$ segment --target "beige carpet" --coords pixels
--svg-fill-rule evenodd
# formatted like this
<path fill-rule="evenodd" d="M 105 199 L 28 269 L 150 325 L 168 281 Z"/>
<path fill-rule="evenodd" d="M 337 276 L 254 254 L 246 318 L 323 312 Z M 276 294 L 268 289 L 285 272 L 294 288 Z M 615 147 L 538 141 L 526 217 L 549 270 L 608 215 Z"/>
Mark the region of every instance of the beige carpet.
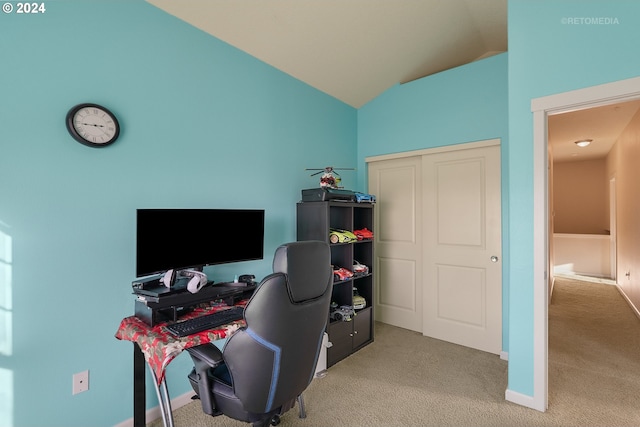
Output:
<path fill-rule="evenodd" d="M 579 425 L 597 425 L 608 426 L 627 425 L 640 426 L 640 322 L 618 291 L 615 286 L 568 279 L 557 279 L 549 311 L 549 391 L 550 413 L 566 424 Z"/>
<path fill-rule="evenodd" d="M 375 342 L 330 368 L 326 377 L 314 380 L 304 395 L 308 417 L 299 420 L 296 407 L 283 416 L 281 426 L 541 426 L 640 426 L 640 323 L 613 286 L 562 279 L 557 281 L 550 309 L 549 391 L 550 410 L 544 413 L 506 402 L 504 396 L 507 383 L 507 363 L 497 356 L 421 336 L 417 333 L 383 324 L 377 323 Z M 175 427 L 226 426 L 247 426 L 225 417 L 208 417 L 201 412 L 198 400 L 174 411 Z M 155 421 L 149 426 L 158 427 L 162 421 Z"/>

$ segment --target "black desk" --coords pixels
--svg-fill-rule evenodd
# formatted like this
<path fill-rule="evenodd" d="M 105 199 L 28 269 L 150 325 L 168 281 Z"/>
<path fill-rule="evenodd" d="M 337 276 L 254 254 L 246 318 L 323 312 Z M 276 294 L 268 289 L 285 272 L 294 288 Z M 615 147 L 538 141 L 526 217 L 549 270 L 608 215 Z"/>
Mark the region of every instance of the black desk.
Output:
<path fill-rule="evenodd" d="M 144 427 L 146 423 L 146 384 L 145 363 L 153 375 L 165 426 L 171 413 L 169 394 L 164 379 L 165 369 L 171 361 L 187 348 L 226 338 L 245 324 L 243 319 L 213 330 L 204 331 L 190 336 L 179 338 L 168 332 L 166 325 L 176 320 L 184 307 L 198 306 L 186 313 L 180 320 L 196 317 L 225 309 L 232 305 L 245 305 L 248 299 L 255 289 L 255 286 L 234 286 L 229 290 L 212 287 L 206 287 L 196 294 L 184 293 L 174 294 L 172 299 L 165 300 L 165 296 L 155 301 L 149 301 L 149 296 L 137 296 L 135 305 L 136 315 L 123 319 L 115 336 L 119 339 L 133 341 L 133 409 L 134 427 Z M 168 425 L 172 425 L 171 418 Z M 221 297 L 226 302 L 220 301 Z"/>

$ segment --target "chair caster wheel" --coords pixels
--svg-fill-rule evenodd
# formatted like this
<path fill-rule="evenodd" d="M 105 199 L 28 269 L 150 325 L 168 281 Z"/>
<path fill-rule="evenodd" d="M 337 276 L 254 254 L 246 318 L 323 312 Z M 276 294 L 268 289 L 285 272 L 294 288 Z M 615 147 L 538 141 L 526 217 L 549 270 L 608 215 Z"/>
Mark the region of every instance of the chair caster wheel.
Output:
<path fill-rule="evenodd" d="M 280 424 L 281 420 L 279 415 L 274 415 L 271 420 L 270 424 L 273 426 L 276 426 Z"/>

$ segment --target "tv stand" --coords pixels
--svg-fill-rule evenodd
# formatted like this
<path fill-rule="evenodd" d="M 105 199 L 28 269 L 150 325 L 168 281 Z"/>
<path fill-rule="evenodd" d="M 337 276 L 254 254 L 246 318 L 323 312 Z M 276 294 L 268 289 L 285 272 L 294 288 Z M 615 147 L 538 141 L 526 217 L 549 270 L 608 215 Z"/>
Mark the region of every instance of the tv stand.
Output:
<path fill-rule="evenodd" d="M 213 285 L 207 285 L 198 292 L 193 294 L 185 290 L 180 292 L 157 296 L 142 294 L 136 294 L 135 307 L 135 316 L 141 319 L 149 326 L 154 326 L 160 322 L 177 320 L 180 314 L 192 307 L 197 305 L 215 300 L 222 300 L 228 305 L 234 305 L 239 301 L 247 298 L 251 296 L 256 287 L 255 285 L 249 285 L 234 283 L 221 283 Z"/>

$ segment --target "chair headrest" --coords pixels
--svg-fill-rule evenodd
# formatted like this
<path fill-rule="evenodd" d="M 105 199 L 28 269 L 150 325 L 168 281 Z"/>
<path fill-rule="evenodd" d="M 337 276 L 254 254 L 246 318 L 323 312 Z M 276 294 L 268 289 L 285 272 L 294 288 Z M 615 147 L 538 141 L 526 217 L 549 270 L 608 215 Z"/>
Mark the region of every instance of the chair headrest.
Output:
<path fill-rule="evenodd" d="M 325 242 L 319 241 L 300 241 L 284 244 L 277 248 L 274 255 L 273 268 L 274 273 L 285 273 L 288 277 L 289 292 L 294 302 L 301 302 L 321 296 L 326 290 L 331 278 L 331 257 L 329 245 Z"/>

